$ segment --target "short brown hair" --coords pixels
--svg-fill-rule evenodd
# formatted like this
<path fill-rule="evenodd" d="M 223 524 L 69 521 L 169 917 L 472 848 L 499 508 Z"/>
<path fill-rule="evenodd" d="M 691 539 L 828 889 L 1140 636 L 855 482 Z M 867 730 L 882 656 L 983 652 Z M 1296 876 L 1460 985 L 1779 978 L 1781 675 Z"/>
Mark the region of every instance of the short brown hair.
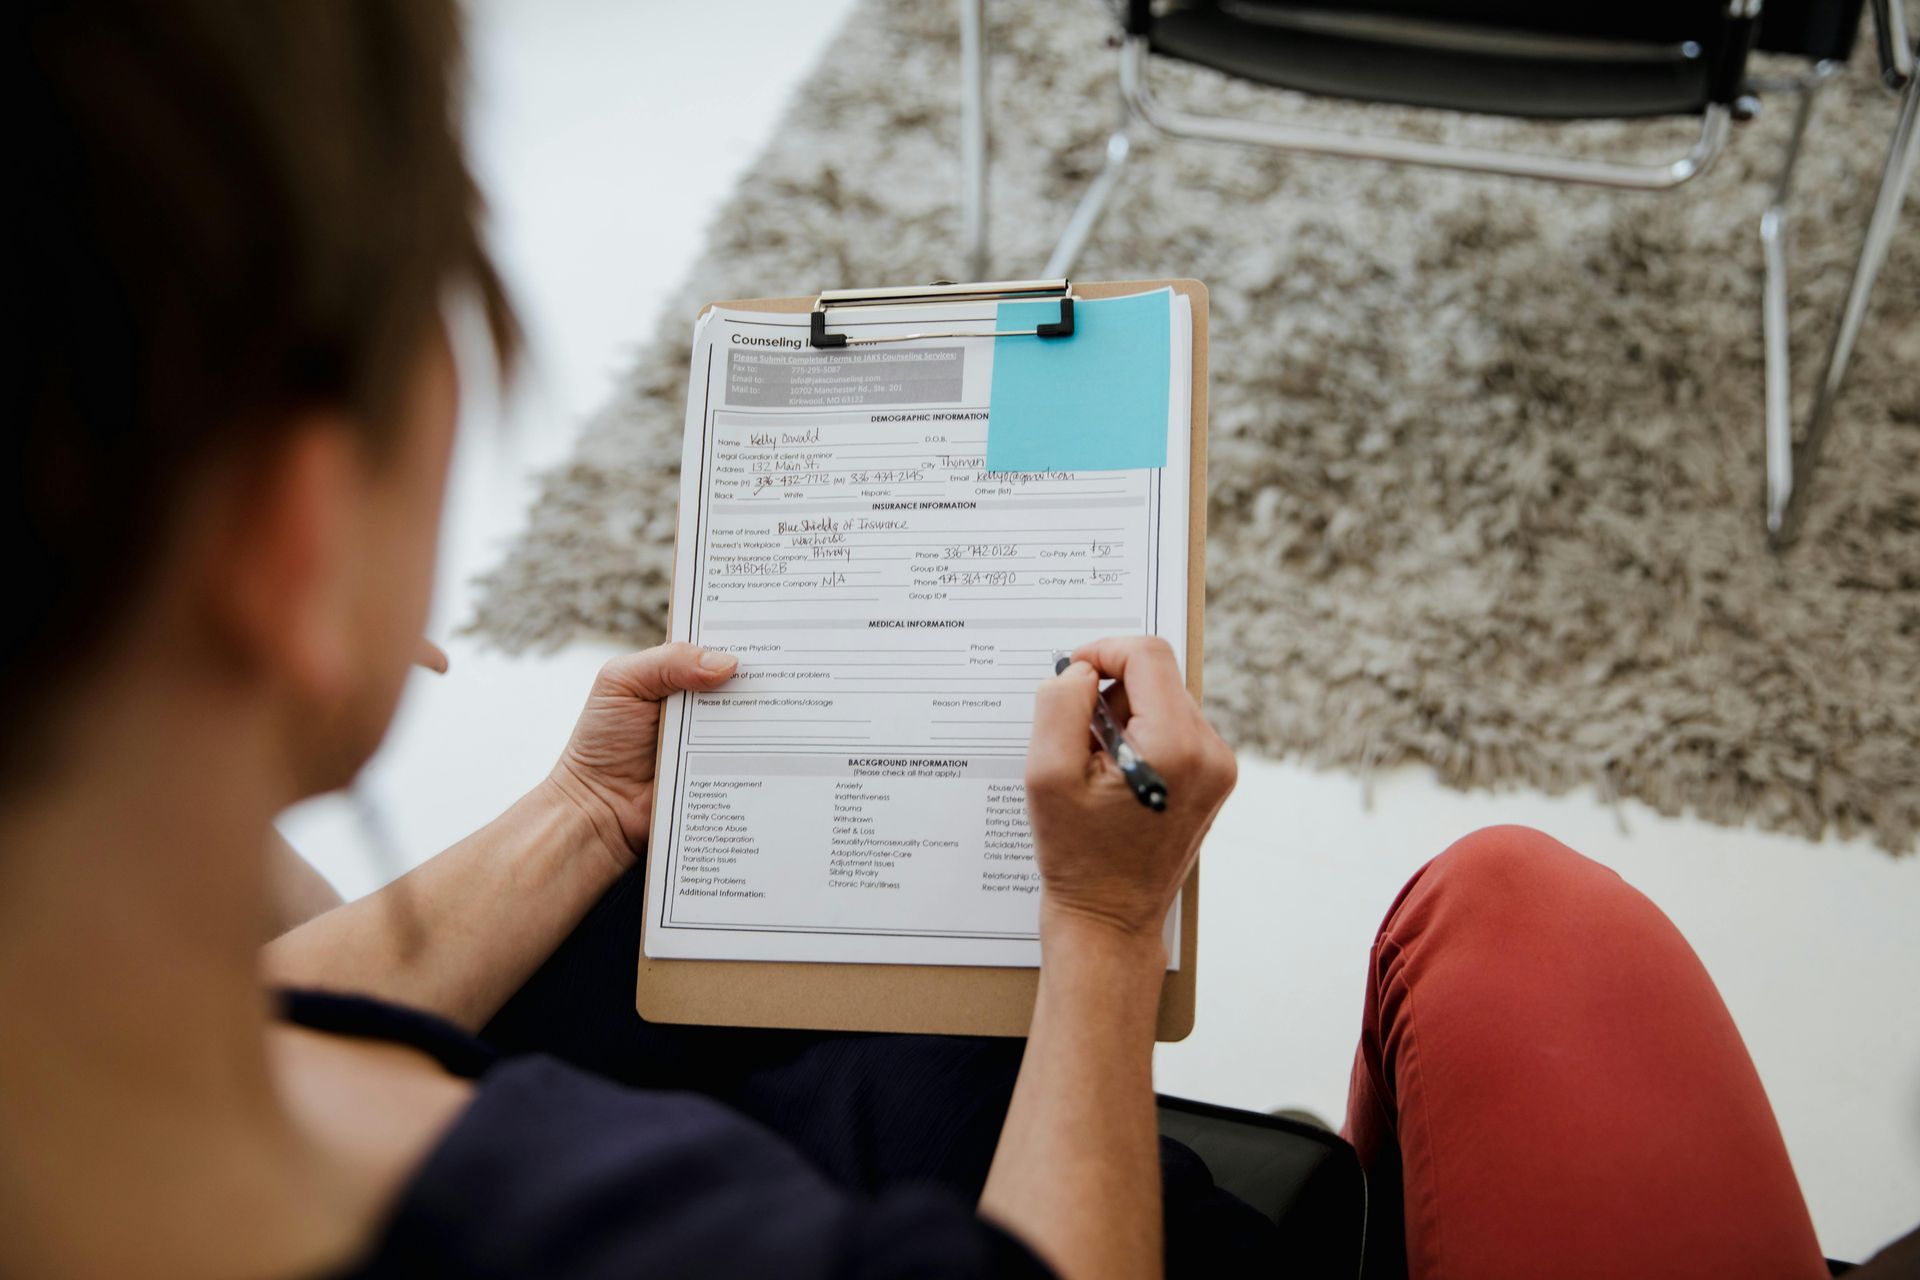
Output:
<path fill-rule="evenodd" d="M 29 0 L 14 11 L 7 80 L 24 88 L 24 169 L 14 186 L 26 287 L 16 296 L 16 341 L 23 344 L 8 421 L 0 528 L 13 598 L 31 612 L 4 629 L 0 684 L 9 724 L 0 753 L 0 780 L 17 772 L 21 726 L 100 651 L 137 596 L 189 481 L 212 460 L 258 440 L 303 407 L 340 408 L 377 437 L 389 429 L 450 282 L 469 281 L 485 302 L 503 357 L 514 347 L 513 318 L 477 230 L 480 202 L 463 153 L 460 118 L 463 71 L 458 15 L 450 0 Z"/>

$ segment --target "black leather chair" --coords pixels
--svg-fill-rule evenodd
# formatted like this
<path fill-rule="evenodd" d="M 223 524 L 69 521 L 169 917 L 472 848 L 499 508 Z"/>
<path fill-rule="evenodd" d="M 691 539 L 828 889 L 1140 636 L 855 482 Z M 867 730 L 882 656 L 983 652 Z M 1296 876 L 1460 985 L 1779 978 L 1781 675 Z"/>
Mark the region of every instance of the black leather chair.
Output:
<path fill-rule="evenodd" d="M 1264 3 L 1259 0 L 1188 0 L 1155 16 L 1144 2 L 1130 5 L 1128 32 L 1144 36 L 1151 53 L 1199 64 L 1271 86 L 1367 101 L 1546 119 L 1720 114 L 1730 108 L 1738 95 L 1755 19 L 1716 0 L 1580 5 L 1513 4 L 1498 0 L 1389 0 L 1361 5 Z"/>
<path fill-rule="evenodd" d="M 1920 149 L 1920 88 L 1900 0 L 1873 0 L 1883 77 L 1903 98 L 1871 218 L 1802 442 L 1795 450 L 1789 408 L 1784 240 L 1793 170 L 1816 92 L 1850 53 L 1864 0 L 1727 0 L 1351 0 L 1122 0 L 1119 64 L 1122 119 L 1108 142 L 1105 164 L 1072 215 L 1041 276 L 1066 277 L 1118 184 L 1137 137 L 1148 133 L 1280 150 L 1643 191 L 1671 190 L 1704 172 L 1727 143 L 1732 125 L 1757 113 L 1762 93 L 1785 92 L 1796 100 L 1795 129 L 1761 234 L 1767 278 L 1763 306 L 1767 376 L 1767 526 L 1776 546 L 1791 541 L 1803 510 L 1805 491 Z M 1406 137 L 1341 133 L 1295 125 L 1199 115 L 1162 103 L 1149 84 L 1153 58 L 1177 59 L 1278 88 L 1381 103 L 1539 119 L 1679 117 L 1698 119 L 1699 131 L 1684 153 L 1653 163 L 1472 148 Z M 978 0 L 972 0 L 962 33 L 968 107 L 969 227 L 977 269 L 985 264 L 985 158 Z M 1755 48 L 1798 56 L 1806 68 L 1795 76 L 1764 81 L 1749 75 L 1748 54 Z"/>
<path fill-rule="evenodd" d="M 1305 1277 L 1358 1277 L 1362 1268 L 1367 1198 L 1365 1181 L 1353 1148 L 1338 1136 L 1318 1127 L 1283 1118 L 1164 1096 L 1158 1098 L 1160 1132 L 1187 1145 L 1205 1160 L 1216 1183 L 1267 1215 L 1283 1233 L 1291 1271 Z"/>
<path fill-rule="evenodd" d="M 1368 1200 L 1367 1185 L 1353 1148 L 1342 1138 L 1319 1127 L 1277 1117 L 1158 1095 L 1159 1132 L 1186 1144 L 1205 1160 L 1216 1183 L 1267 1215 L 1281 1231 L 1287 1248 L 1288 1273 L 1318 1278 L 1364 1275 Z M 1829 1273 L 1837 1277 L 1855 1269 L 1855 1264 L 1828 1258 Z M 1385 1270 L 1375 1268 L 1379 1280 L 1386 1280 Z"/>

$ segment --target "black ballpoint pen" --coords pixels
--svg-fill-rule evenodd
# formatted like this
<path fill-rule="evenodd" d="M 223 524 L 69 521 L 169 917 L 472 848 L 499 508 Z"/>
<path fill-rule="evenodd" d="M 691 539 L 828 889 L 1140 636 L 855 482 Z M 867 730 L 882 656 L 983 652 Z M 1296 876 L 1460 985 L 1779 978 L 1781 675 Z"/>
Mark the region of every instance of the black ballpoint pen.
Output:
<path fill-rule="evenodd" d="M 1132 745 L 1113 716 L 1104 697 L 1097 692 L 1091 727 L 1093 734 L 1114 761 L 1140 803 L 1157 812 L 1165 810 L 1169 798 L 1165 782 Z M 1054 655 L 1054 669 L 1057 676 L 1071 664 L 1071 655 L 1057 650 Z"/>

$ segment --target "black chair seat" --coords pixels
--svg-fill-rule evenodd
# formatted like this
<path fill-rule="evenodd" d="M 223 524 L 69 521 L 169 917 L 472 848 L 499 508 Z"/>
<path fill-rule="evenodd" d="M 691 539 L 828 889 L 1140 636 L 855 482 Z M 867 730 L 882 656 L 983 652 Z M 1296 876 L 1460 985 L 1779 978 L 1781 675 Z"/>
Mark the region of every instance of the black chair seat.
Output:
<path fill-rule="evenodd" d="M 1545 119 L 1616 118 L 1697 114 L 1710 102 L 1710 58 L 1696 41 L 1646 42 L 1500 30 L 1324 10 L 1225 2 L 1176 8 L 1151 20 L 1150 45 L 1155 53 L 1216 69 L 1254 82 L 1321 95 L 1460 111 Z"/>
<path fill-rule="evenodd" d="M 1362 1256 L 1366 1208 L 1365 1180 L 1352 1147 L 1336 1134 L 1291 1120 L 1164 1096 L 1158 1098 L 1159 1131 L 1193 1149 L 1206 1163 L 1216 1183 L 1268 1216 L 1283 1232 L 1289 1261 L 1300 1274 L 1318 1276 L 1357 1276 Z"/>

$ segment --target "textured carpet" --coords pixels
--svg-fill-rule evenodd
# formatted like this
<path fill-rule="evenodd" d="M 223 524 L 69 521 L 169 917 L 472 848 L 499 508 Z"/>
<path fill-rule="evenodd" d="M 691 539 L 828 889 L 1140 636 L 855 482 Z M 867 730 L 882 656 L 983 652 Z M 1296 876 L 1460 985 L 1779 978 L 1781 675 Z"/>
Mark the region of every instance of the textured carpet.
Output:
<path fill-rule="evenodd" d="M 1625 195 L 1150 140 L 1076 273 L 1086 279 L 1192 274 L 1213 289 L 1211 523 L 1206 684 L 1210 713 L 1239 746 L 1360 770 L 1421 761 L 1459 787 L 1595 785 L 1673 812 L 1813 834 L 1864 830 L 1891 851 L 1911 850 L 1920 820 L 1920 212 L 1911 196 L 1840 411 L 1801 545 L 1774 557 L 1761 536 L 1762 415 L 1756 223 L 1791 112 L 1780 97 L 1705 178 L 1668 196 Z M 705 300 L 959 277 L 956 36 L 950 3 L 875 3 L 858 10 L 712 228 L 709 246 L 616 394 L 588 426 L 573 459 L 544 479 L 525 535 L 484 582 L 474 629 L 508 649 L 551 647 L 583 632 L 654 642 L 667 607 L 688 328 Z M 1114 110 L 1101 7 L 1080 3 L 992 6 L 994 274 L 1034 274 L 1098 159 Z M 1893 114 L 1863 51 L 1815 115 L 1794 226 L 1795 350 L 1806 376 L 1823 349 Z M 1172 66 L 1155 69 L 1163 98 L 1202 109 L 1511 145 L 1645 155 L 1677 150 L 1690 131 L 1674 124 L 1541 126 L 1315 102 Z"/>

